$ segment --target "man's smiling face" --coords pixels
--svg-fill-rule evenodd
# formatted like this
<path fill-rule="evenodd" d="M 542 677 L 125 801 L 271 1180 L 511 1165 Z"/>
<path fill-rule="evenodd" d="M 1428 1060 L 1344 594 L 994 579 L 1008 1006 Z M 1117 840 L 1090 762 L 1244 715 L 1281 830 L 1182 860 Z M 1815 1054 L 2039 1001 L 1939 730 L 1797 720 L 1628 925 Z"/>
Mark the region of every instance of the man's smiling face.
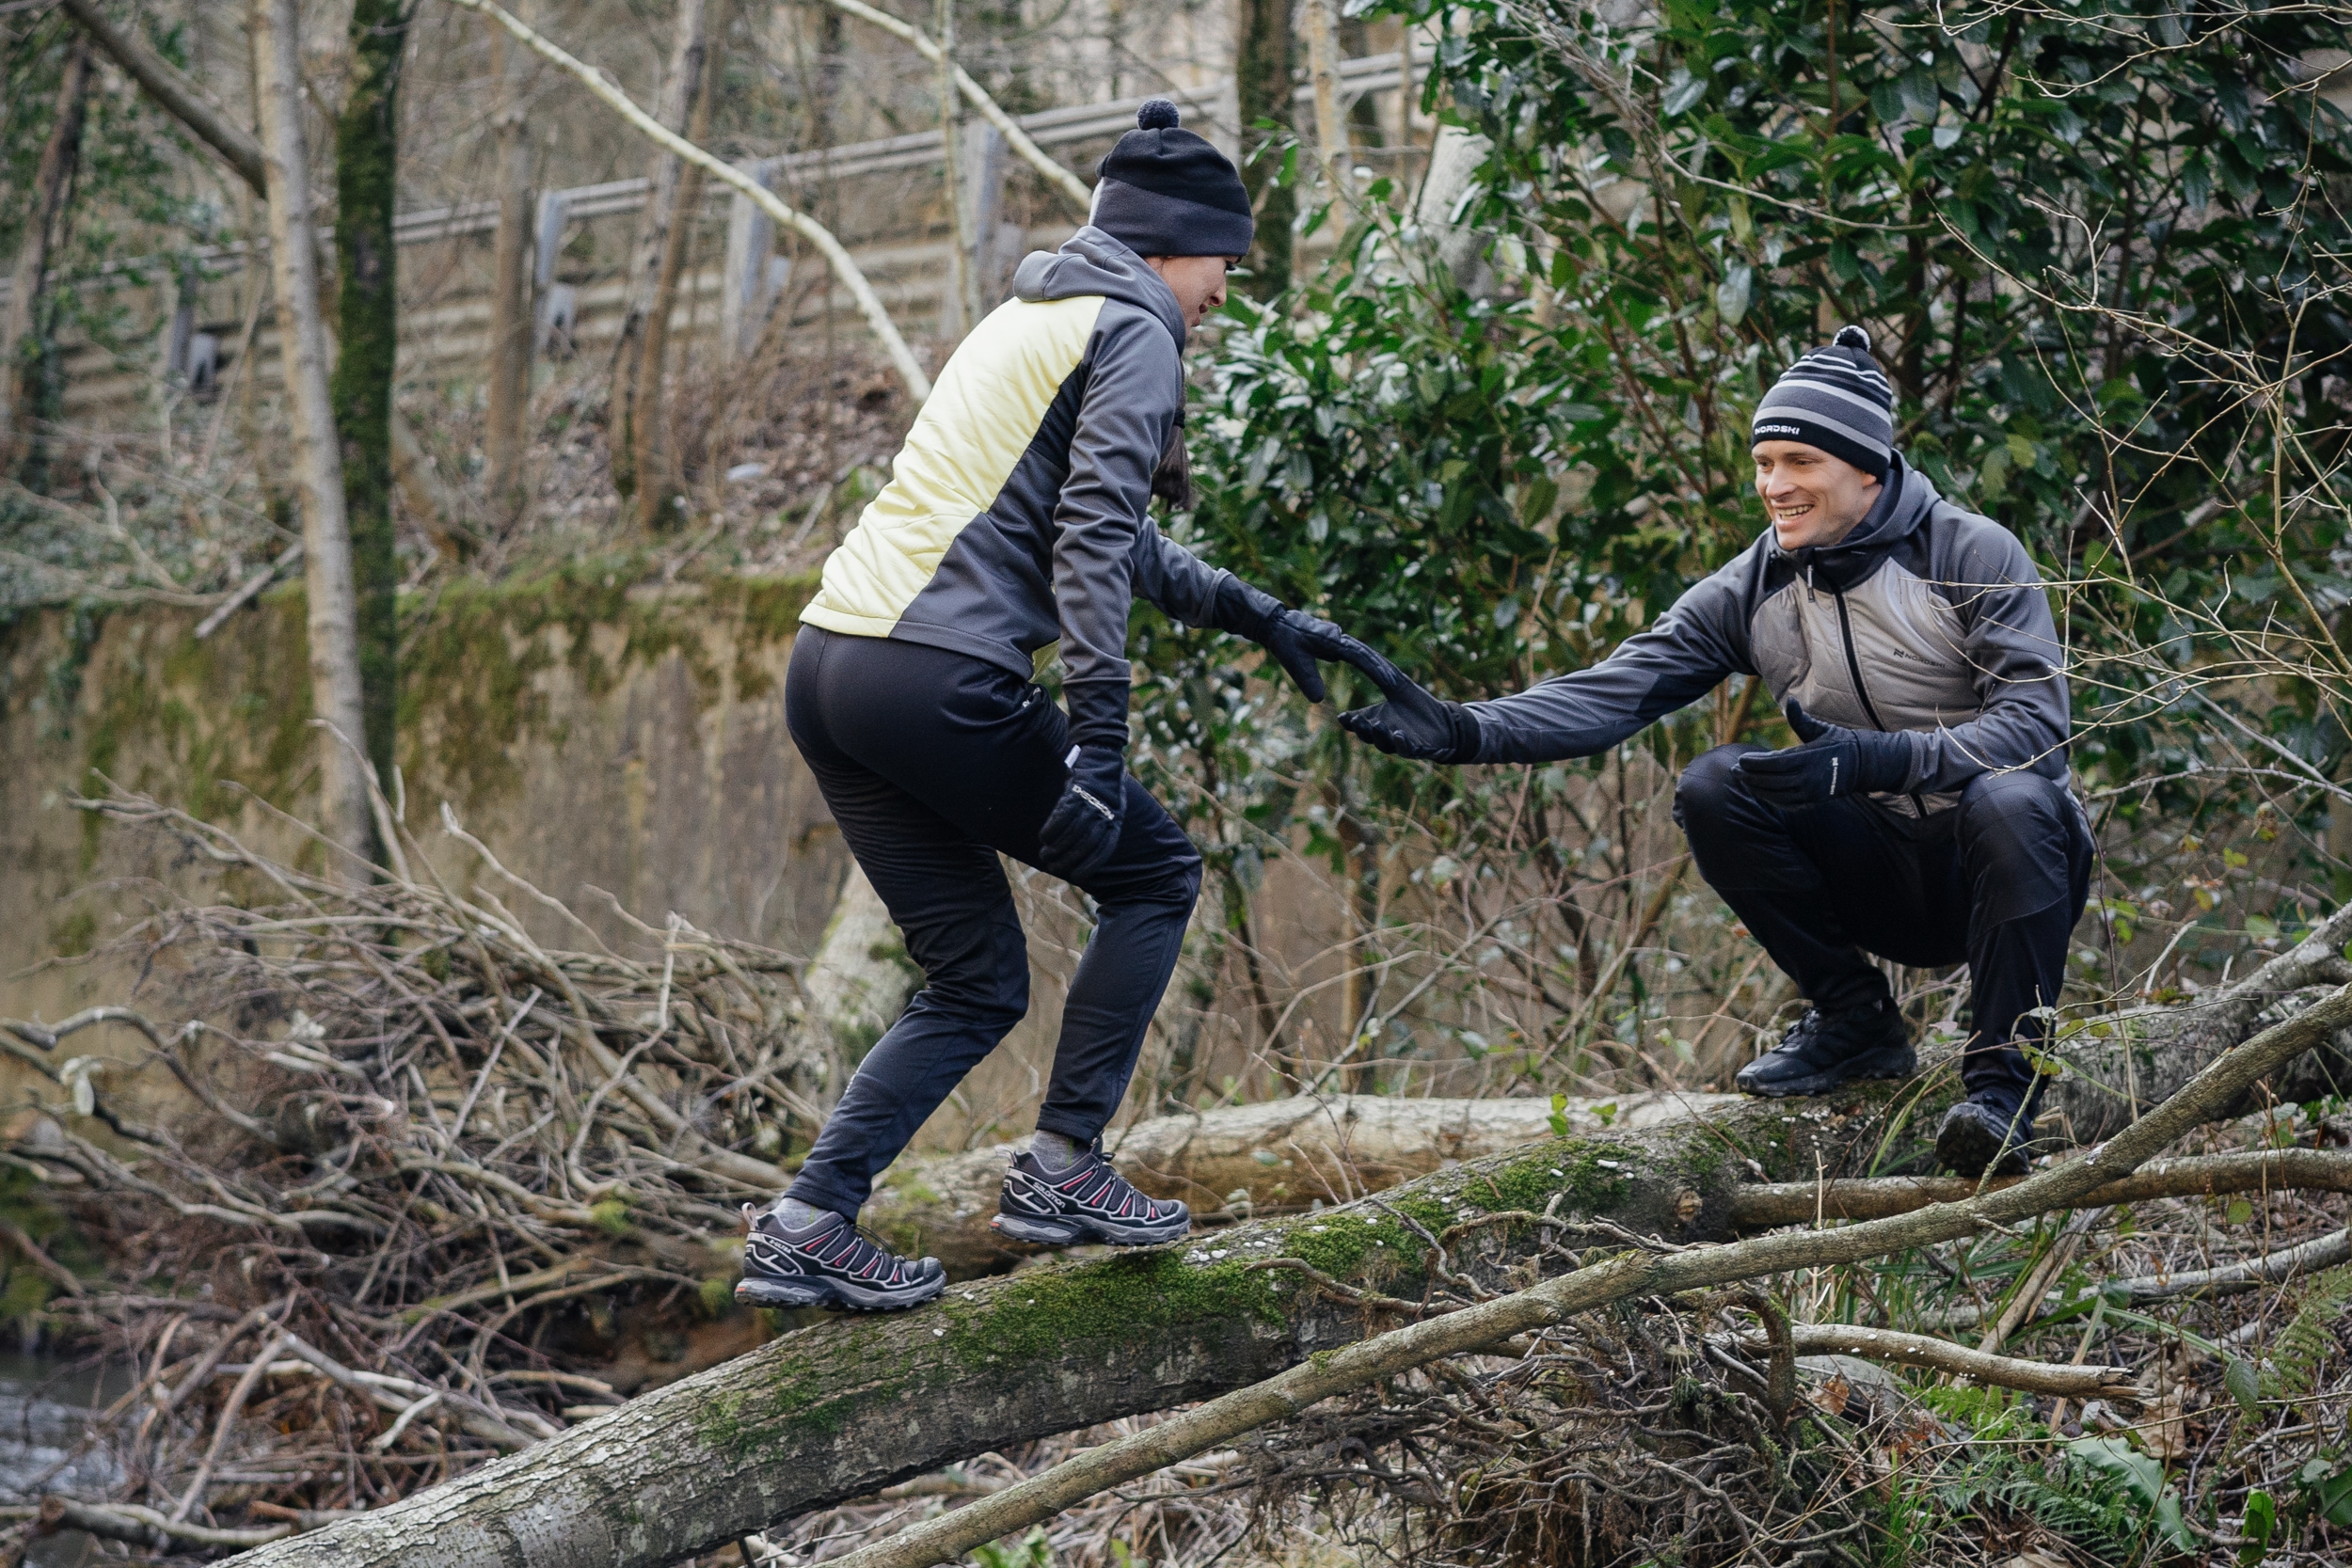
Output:
<path fill-rule="evenodd" d="M 1776 439 L 1760 442 L 1753 450 L 1756 488 L 1768 510 L 1778 544 L 1787 550 L 1831 545 L 1844 538 L 1867 515 L 1879 499 L 1882 481 L 1856 467 L 1816 447 L 1791 440 Z"/>

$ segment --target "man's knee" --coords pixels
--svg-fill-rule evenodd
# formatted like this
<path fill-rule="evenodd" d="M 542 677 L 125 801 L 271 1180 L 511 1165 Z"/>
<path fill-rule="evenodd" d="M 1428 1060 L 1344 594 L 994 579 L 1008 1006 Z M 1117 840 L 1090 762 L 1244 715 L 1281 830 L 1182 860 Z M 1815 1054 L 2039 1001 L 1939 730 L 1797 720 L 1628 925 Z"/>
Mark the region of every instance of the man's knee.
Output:
<path fill-rule="evenodd" d="M 2069 818 L 2074 809 L 2062 783 L 2022 771 L 1981 774 L 1963 787 L 1958 806 L 1958 836 L 1962 853 L 1973 861 L 2001 866 L 2064 865 L 2070 847 Z"/>
<path fill-rule="evenodd" d="M 1751 745 L 1728 744 L 1708 751 L 1688 764 L 1677 780 L 1674 801 L 1674 818 L 1687 832 L 1699 832 L 1728 822 L 1749 799 L 1735 771 L 1740 758 L 1758 749 Z"/>

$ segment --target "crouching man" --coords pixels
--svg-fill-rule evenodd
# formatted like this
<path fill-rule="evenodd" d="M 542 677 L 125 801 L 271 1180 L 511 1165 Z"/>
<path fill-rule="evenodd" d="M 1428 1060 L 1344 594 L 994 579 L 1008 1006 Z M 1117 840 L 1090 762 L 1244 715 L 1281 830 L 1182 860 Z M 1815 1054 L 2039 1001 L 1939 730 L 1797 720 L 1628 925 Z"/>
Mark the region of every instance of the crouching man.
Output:
<path fill-rule="evenodd" d="M 1969 965 L 1972 1030 L 1961 1066 L 1966 1094 L 1938 1127 L 1938 1158 L 1962 1174 L 2022 1172 L 2039 1078 L 2020 1047 L 2042 1037 L 2041 1008 L 2058 1002 L 2072 928 L 2084 905 L 2092 847 L 2086 819 L 2067 786 L 2068 695 L 2053 618 L 2038 574 L 2021 544 L 1999 525 L 1947 501 L 1892 449 L 1892 390 L 1857 326 L 1795 364 L 1763 399 L 1752 426 L 1756 485 L 1772 528 L 1604 661 L 1492 702 L 1439 702 L 1401 674 L 1381 681 L 1387 702 L 1342 716 L 1356 736 L 1394 755 L 1450 763 L 1534 763 L 1597 754 L 1739 673 L 1763 679 L 1800 743 L 1780 752 L 1734 743 L 1704 753 L 1680 774 L 1674 808 L 1702 874 L 1811 1005 L 1778 1045 L 1738 1073 L 1740 1089 L 1762 1096 L 1820 1095 L 1850 1081 L 1909 1075 L 1916 1055 L 1874 955 L 1909 966 Z"/>

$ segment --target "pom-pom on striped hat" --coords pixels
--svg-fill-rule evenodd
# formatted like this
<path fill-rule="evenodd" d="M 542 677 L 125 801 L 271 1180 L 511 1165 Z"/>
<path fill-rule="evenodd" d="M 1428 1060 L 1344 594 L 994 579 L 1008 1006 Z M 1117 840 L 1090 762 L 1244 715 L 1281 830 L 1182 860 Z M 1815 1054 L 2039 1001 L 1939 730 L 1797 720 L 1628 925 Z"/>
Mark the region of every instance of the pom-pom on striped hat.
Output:
<path fill-rule="evenodd" d="M 1892 467 L 1892 387 L 1869 352 L 1869 335 L 1859 325 L 1847 325 L 1837 332 L 1830 345 L 1801 356 L 1766 393 L 1752 421 L 1752 444 L 1787 439 L 1817 447 L 1883 480 Z"/>

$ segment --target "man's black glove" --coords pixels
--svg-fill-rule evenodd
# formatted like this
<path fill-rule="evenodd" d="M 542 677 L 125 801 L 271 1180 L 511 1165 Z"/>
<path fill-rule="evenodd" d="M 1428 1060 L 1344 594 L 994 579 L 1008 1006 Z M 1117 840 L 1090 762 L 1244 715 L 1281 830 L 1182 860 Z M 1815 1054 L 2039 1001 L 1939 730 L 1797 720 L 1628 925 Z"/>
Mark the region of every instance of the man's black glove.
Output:
<path fill-rule="evenodd" d="M 1318 659 L 1349 663 L 1377 679 L 1368 660 L 1379 657 L 1335 625 L 1285 607 L 1270 595 L 1236 578 L 1228 577 L 1218 587 L 1215 607 L 1218 628 L 1242 636 L 1267 649 L 1311 703 L 1327 700 L 1327 685 L 1317 666 Z"/>
<path fill-rule="evenodd" d="M 1359 643 L 1355 644 L 1370 661 L 1358 663 L 1381 689 L 1385 702 L 1341 714 L 1341 726 L 1380 751 L 1413 760 L 1445 763 L 1465 763 L 1474 761 L 1482 740 L 1477 721 L 1462 705 L 1438 699 L 1398 670 L 1390 660 Z"/>
<path fill-rule="evenodd" d="M 1909 772 L 1910 748 L 1899 734 L 1855 730 L 1817 721 L 1805 712 L 1799 701 L 1791 697 L 1783 707 L 1786 719 L 1802 744 L 1788 749 L 1742 756 L 1736 767 L 1757 800 L 1781 809 L 1795 809 L 1854 794 L 1892 792 L 1901 788 Z"/>
<path fill-rule="evenodd" d="M 1108 747 L 1073 747 L 1066 763 L 1070 771 L 1062 793 L 1039 831 L 1040 866 L 1068 881 L 1083 878 L 1109 858 L 1118 841 L 1123 817 L 1123 759 L 1120 752 Z"/>

